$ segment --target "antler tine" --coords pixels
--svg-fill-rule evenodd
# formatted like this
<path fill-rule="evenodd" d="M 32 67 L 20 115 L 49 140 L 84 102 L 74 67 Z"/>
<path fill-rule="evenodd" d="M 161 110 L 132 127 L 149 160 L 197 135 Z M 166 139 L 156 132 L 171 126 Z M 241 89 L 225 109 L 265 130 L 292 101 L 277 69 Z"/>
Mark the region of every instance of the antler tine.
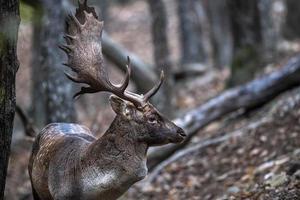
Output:
<path fill-rule="evenodd" d="M 98 90 L 91 87 L 81 87 L 81 90 L 74 95 L 73 97 L 75 100 L 79 98 L 79 96 L 82 96 L 80 95 L 90 93 L 94 93 L 98 92 Z"/>
<path fill-rule="evenodd" d="M 135 93 L 128 91 L 124 91 L 124 99 L 127 100 L 131 101 L 137 107 L 143 106 L 148 102 L 151 97 L 155 95 L 160 88 L 164 80 L 164 73 L 162 69 L 160 76 L 160 81 L 151 89 L 144 95 L 139 95 Z"/>
<path fill-rule="evenodd" d="M 69 54 L 72 50 L 70 46 L 66 45 L 59 45 L 58 47 L 62 50 L 67 54 Z"/>
<path fill-rule="evenodd" d="M 164 72 L 162 69 L 160 76 L 160 81 L 150 90 L 144 95 L 143 101 L 146 102 L 153 96 L 155 95 L 161 86 L 164 80 Z"/>
<path fill-rule="evenodd" d="M 75 15 L 71 14 L 69 14 L 69 18 L 73 20 L 74 23 L 79 30 L 81 30 L 82 26 L 83 26 L 80 22 Z"/>
<path fill-rule="evenodd" d="M 130 58 L 131 57 L 127 56 L 127 59 L 126 72 L 125 78 L 122 85 L 121 83 L 121 86 L 117 87 L 112 84 L 109 82 L 113 87 L 112 93 L 124 99 L 133 103 L 136 107 L 140 107 L 143 103 L 142 97 L 139 95 L 126 90 L 126 89 L 128 86 L 130 80 L 131 70 Z"/>
<path fill-rule="evenodd" d="M 67 44 L 69 44 L 77 38 L 71 35 L 66 34 L 64 37 L 65 41 L 66 39 Z"/>
<path fill-rule="evenodd" d="M 64 72 L 65 76 L 72 81 L 78 83 L 84 83 L 84 80 L 83 80 L 78 77 L 76 77 L 67 73 L 68 72 Z"/>
<path fill-rule="evenodd" d="M 124 92 L 128 86 L 130 79 L 131 73 L 131 69 L 130 60 L 129 56 L 127 56 L 127 60 L 126 71 L 125 79 L 124 80 L 122 85 L 121 83 L 121 85 L 118 89 L 122 91 L 124 94 Z"/>
<path fill-rule="evenodd" d="M 78 5 L 81 6 L 87 6 L 87 0 L 78 0 Z"/>

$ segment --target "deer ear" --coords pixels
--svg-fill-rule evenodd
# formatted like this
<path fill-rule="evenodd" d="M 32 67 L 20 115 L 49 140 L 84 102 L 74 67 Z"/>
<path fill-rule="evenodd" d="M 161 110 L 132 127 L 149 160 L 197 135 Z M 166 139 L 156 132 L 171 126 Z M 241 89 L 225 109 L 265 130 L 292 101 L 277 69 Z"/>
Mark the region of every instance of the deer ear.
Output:
<path fill-rule="evenodd" d="M 122 99 L 114 95 L 111 95 L 109 99 L 110 103 L 112 108 L 116 114 L 123 114 L 123 111 L 126 104 Z"/>

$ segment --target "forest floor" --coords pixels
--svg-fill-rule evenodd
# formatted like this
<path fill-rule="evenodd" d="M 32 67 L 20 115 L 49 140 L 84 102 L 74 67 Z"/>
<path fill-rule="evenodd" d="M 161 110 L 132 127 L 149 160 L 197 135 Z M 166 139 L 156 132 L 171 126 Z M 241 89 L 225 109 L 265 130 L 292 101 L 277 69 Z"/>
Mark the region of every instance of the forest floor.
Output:
<path fill-rule="evenodd" d="M 212 125 L 199 133 L 190 146 L 191 146 L 221 137 L 226 139 L 197 149 L 190 153 L 186 154 L 167 166 L 157 174 L 150 184 L 146 180 L 135 185 L 123 199 L 177 199 L 197 199 L 201 200 L 222 199 L 300 199 L 300 105 L 300 87 L 291 91 L 287 92 L 265 106 L 255 111 L 237 118 L 231 119 L 231 117 L 225 119 Z"/>
<path fill-rule="evenodd" d="M 230 199 L 300 199 L 300 87 L 281 95 L 266 105 L 262 107 L 242 115 L 239 111 L 209 125 L 195 136 L 187 148 L 209 141 L 216 141 L 212 144 L 207 145 L 181 157 L 161 170 L 154 176 L 149 174 L 153 181 L 146 180 L 136 184 L 121 198 L 125 200 L 147 199 L 166 200 L 197 199 L 201 200 Z M 124 7 L 116 6 L 111 8 L 110 22 L 106 24 L 108 31 L 115 40 L 121 43 L 148 63 L 152 62 L 152 52 L 149 15 L 146 4 L 141 1 L 137 1 Z M 27 168 L 32 142 L 23 135 L 17 133 L 22 130 L 20 124 L 16 123 L 16 134 L 13 142 L 6 189 L 6 200 L 32 200 L 30 182 L 28 177 Z M 224 90 L 229 71 L 225 70 L 211 70 L 201 77 L 190 79 L 177 85 L 177 106 L 181 113 L 203 103 Z M 99 135 L 108 125 L 113 117 L 113 113 L 109 107 L 105 98 L 96 95 L 82 98 L 76 104 L 79 115 L 79 122 L 86 125 Z M 31 26 L 24 23 L 21 27 L 19 43 L 19 56 L 21 65 L 17 80 L 17 101 L 24 108 L 30 108 L 30 60 Z M 172 58 L 175 64 L 179 54 L 178 33 L 172 30 L 176 29 L 177 23 L 175 15 L 176 7 L 169 1 L 168 9 L 170 42 Z M 113 76 L 121 78 L 119 70 L 113 70 Z M 273 70 L 277 67 L 272 66 L 265 68 L 265 73 Z M 101 109 L 94 109 L 100 105 Z M 279 61 L 284 62 L 285 58 Z"/>

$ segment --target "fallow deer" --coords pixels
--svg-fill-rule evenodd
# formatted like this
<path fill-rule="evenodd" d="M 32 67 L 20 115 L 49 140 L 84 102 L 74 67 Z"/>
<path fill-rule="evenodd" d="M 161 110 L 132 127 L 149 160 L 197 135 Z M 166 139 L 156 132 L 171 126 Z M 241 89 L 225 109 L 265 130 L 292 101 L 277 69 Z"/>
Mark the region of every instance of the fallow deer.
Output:
<path fill-rule="evenodd" d="M 87 6 L 87 0 L 83 2 L 79 1 L 79 6 L 76 10 L 75 16 L 71 14 L 67 21 L 66 34 L 65 38 L 67 44 L 61 47 L 67 53 L 68 61 L 66 65 L 72 69 L 76 75 L 66 74 L 68 78 L 77 83 L 84 83 L 89 87 L 82 87 L 75 97 L 87 93 L 94 93 L 104 91 L 114 94 L 110 97 L 110 104 L 116 116 L 108 129 L 103 136 L 97 139 L 86 127 L 77 124 L 63 123 L 52 123 L 45 127 L 37 136 L 34 143 L 29 165 L 29 172 L 33 190 L 34 199 L 50 200 L 81 199 L 101 199 L 105 200 L 116 199 L 129 189 L 129 187 L 147 175 L 146 156 L 148 147 L 170 143 L 178 143 L 183 141 L 186 135 L 182 129 L 178 127 L 156 110 L 149 100 L 159 89 L 165 76 L 161 72 L 160 81 L 144 95 L 139 95 L 126 90 L 129 82 L 131 70 L 130 65 L 130 60 L 128 59 L 126 75 L 122 84 L 118 86 L 111 83 L 104 65 L 102 56 L 101 37 L 104 22 L 99 21 L 94 8 Z"/>

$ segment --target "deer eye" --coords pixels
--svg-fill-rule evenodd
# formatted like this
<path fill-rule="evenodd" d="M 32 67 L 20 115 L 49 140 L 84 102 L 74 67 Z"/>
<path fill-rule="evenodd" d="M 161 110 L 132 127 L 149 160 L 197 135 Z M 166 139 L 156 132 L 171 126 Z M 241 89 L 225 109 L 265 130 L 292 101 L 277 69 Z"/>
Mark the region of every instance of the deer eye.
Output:
<path fill-rule="evenodd" d="M 156 116 L 153 115 L 148 118 L 148 122 L 153 124 L 158 123 Z"/>
<path fill-rule="evenodd" d="M 129 108 L 126 108 L 125 111 L 125 115 L 128 116 L 129 116 L 131 112 Z"/>

